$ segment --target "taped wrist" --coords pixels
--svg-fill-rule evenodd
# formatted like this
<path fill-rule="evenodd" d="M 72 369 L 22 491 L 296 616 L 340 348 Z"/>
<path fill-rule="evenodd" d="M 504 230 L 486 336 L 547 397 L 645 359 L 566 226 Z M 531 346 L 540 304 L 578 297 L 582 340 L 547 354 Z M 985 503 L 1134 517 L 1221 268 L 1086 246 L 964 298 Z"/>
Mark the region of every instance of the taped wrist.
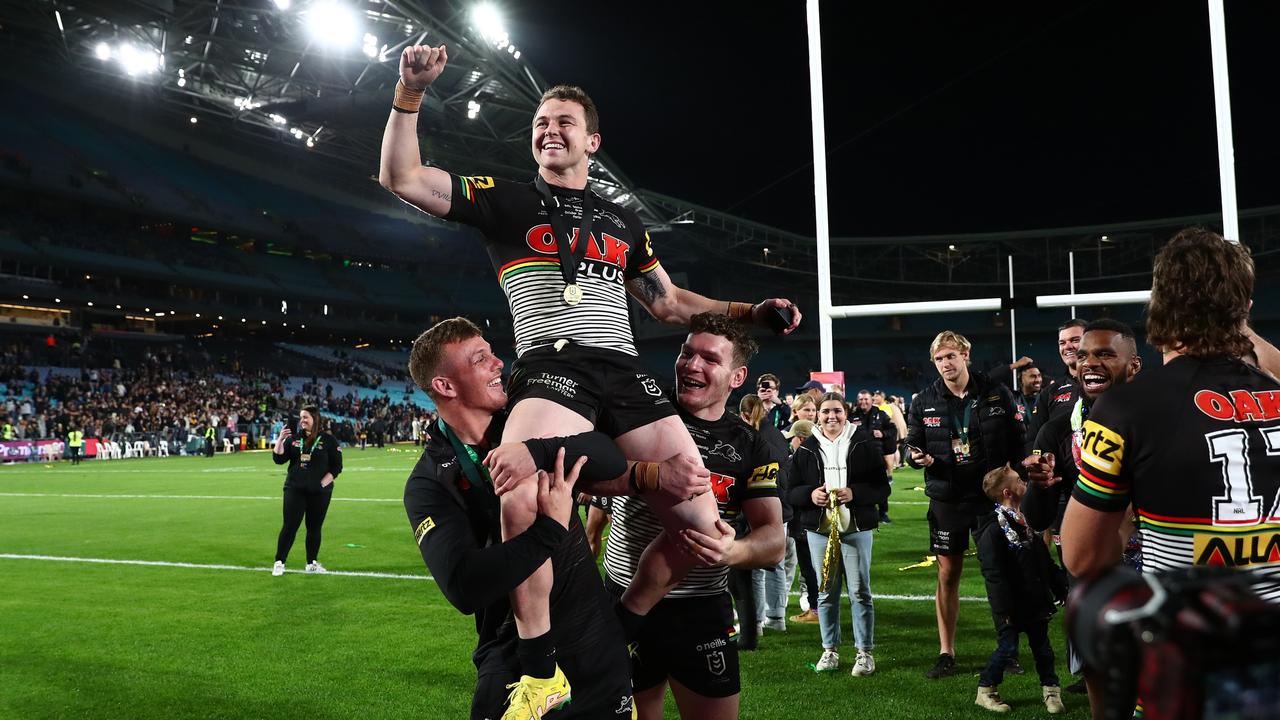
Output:
<path fill-rule="evenodd" d="M 632 466 L 630 471 L 629 484 L 632 493 L 637 495 L 660 490 L 661 486 L 659 475 L 659 463 L 637 461 Z"/>
<path fill-rule="evenodd" d="M 418 113 L 425 93 L 425 88 L 419 89 L 410 88 L 404 85 L 402 81 L 398 81 L 395 90 L 395 96 L 393 102 L 393 109 L 399 112 L 409 114 Z"/>

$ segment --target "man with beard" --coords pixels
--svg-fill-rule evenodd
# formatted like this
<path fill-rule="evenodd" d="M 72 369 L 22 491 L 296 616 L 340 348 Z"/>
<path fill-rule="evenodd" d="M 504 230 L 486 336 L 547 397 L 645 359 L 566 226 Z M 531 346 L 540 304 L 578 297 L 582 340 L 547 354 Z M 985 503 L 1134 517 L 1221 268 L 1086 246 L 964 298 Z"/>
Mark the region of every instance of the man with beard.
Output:
<path fill-rule="evenodd" d="M 757 345 L 739 323 L 717 313 L 696 314 L 675 363 L 675 405 L 701 453 L 721 515 L 712 536 L 689 529 L 680 534 L 686 548 L 699 562 L 680 584 L 646 616 L 633 653 L 633 679 L 637 709 L 641 720 L 661 720 L 666 685 L 670 684 L 681 717 L 703 720 L 730 720 L 738 717 L 740 686 L 738 644 L 732 630 L 733 616 L 727 585 L 730 568 L 770 568 L 783 559 L 785 542 L 778 486 L 780 460 L 760 433 L 725 408 L 727 399 L 747 379 L 747 364 Z M 604 562 L 610 589 L 619 594 L 632 581 L 642 552 L 664 528 L 642 497 L 616 498 L 613 522 Z M 732 524 L 744 517 L 750 533 L 737 537 Z M 738 610 L 742 626 L 756 622 L 756 613 Z"/>
<path fill-rule="evenodd" d="M 1019 376 L 1020 391 L 1017 398 L 1020 408 L 1024 427 L 1029 428 L 1036 411 L 1036 405 L 1039 393 L 1043 386 L 1043 376 L 1041 371 L 1036 365 L 1032 364 L 1023 368 Z M 1028 437 L 1027 440 L 1034 440 L 1034 437 Z"/>
<path fill-rule="evenodd" d="M 1128 325 L 1111 319 L 1100 319 L 1086 325 L 1076 355 L 1079 378 L 1080 396 L 1069 413 L 1060 414 L 1043 424 L 1033 444 L 1033 453 L 1024 463 L 1028 470 L 1029 489 L 1021 507 L 1030 526 L 1038 530 L 1052 529 L 1055 534 L 1059 533 L 1064 512 L 1077 480 L 1083 424 L 1088 418 L 1095 401 L 1111 388 L 1127 383 L 1141 370 L 1141 358 L 1138 354 L 1134 332 Z"/>
<path fill-rule="evenodd" d="M 1083 330 L 1087 323 L 1081 319 L 1073 318 L 1059 328 L 1057 341 L 1059 354 L 1066 368 L 1066 373 L 1062 376 L 1045 380 L 1031 412 L 1031 417 L 1027 424 L 1026 442 L 1030 443 L 1037 435 L 1041 426 L 1053 417 L 1061 413 L 1068 412 L 1078 398 L 1076 381 L 1077 371 L 1076 353 L 1082 340 Z"/>
<path fill-rule="evenodd" d="M 1131 506 L 1143 547 L 1143 573 L 1154 573 L 1201 565 L 1233 565 L 1249 575 L 1255 592 L 1265 601 L 1280 602 L 1280 564 L 1262 550 L 1280 541 L 1280 382 L 1241 359 L 1251 354 L 1261 361 L 1275 350 L 1251 332 L 1248 322 L 1255 282 L 1254 262 L 1247 248 L 1199 227 L 1179 232 L 1155 257 L 1151 296 L 1147 309 L 1147 340 L 1163 352 L 1163 364 L 1110 391 L 1096 402 L 1081 426 L 1079 476 L 1063 520 L 1063 560 L 1075 577 L 1090 579 L 1119 564 L 1122 552 L 1116 535 Z M 1104 700 L 1091 693 L 1096 718 Z M 1126 704 L 1126 698 L 1106 698 L 1114 708 Z"/>

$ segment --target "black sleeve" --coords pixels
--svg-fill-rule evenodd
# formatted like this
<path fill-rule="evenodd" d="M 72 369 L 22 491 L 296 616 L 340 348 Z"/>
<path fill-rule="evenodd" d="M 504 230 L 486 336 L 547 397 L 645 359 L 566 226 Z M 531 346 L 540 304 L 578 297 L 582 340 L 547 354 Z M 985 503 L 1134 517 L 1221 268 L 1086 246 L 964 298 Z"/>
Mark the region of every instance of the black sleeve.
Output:
<path fill-rule="evenodd" d="M 917 394 L 908 410 L 906 443 L 911 446 L 927 452 L 925 445 L 925 435 L 923 423 L 921 416 L 921 394 Z M 908 451 L 906 459 L 910 466 L 918 469 L 922 467 L 912 460 L 910 451 Z"/>
<path fill-rule="evenodd" d="M 897 428 L 889 414 L 883 411 L 879 411 L 883 418 L 882 429 L 882 436 L 880 439 L 882 449 L 881 456 L 886 455 L 895 454 L 897 450 L 898 438 Z"/>
<path fill-rule="evenodd" d="M 451 174 L 451 189 L 450 208 L 444 219 L 473 226 L 487 234 L 492 231 L 499 217 L 504 214 L 504 208 L 513 189 L 513 184 L 505 181 L 495 181 L 493 177 L 485 176 L 466 177 Z"/>
<path fill-rule="evenodd" d="M 1008 551 L 1006 542 L 997 529 L 987 525 L 978 536 L 976 544 L 982 573 L 985 581 L 991 611 L 998 618 L 1010 617 L 1014 609 L 1012 589 L 1009 583 L 1005 566 Z"/>
<path fill-rule="evenodd" d="M 556 456 L 560 448 L 564 447 L 566 454 L 564 463 L 567 471 L 582 455 L 589 458 L 580 473 L 579 481 L 587 483 L 603 482 L 615 479 L 627 471 L 627 460 L 609 436 L 596 430 L 571 436 L 527 440 L 523 442 L 529 451 L 536 466 L 548 472 L 553 470 Z"/>
<path fill-rule="evenodd" d="M 884 471 L 883 458 L 877 458 L 881 461 L 874 467 L 869 467 L 867 472 L 862 477 L 860 482 L 855 483 L 856 487 L 852 487 L 854 494 L 854 504 L 862 506 L 880 506 L 890 497 L 891 489 L 887 475 Z"/>
<path fill-rule="evenodd" d="M 1061 496 L 1064 483 L 1058 483 L 1050 487 L 1045 488 L 1034 483 L 1028 483 L 1026 492 L 1021 503 L 1021 509 L 1029 527 L 1038 532 L 1051 528 L 1056 521 L 1059 501 Z"/>
<path fill-rule="evenodd" d="M 463 508 L 438 481 L 416 475 L 407 482 L 404 501 L 410 525 L 426 566 L 448 601 L 463 614 L 472 614 L 506 596 L 543 564 L 568 532 L 553 519 L 539 513 L 527 531 L 505 542 L 478 549 L 470 519 Z"/>
<path fill-rule="evenodd" d="M 1049 419 L 1051 401 L 1056 391 L 1047 381 L 1045 385 L 1037 395 L 1033 413 L 1029 408 L 1030 415 L 1028 419 L 1026 435 L 1027 447 L 1023 448 L 1030 454 L 1031 447 L 1040 430 Z"/>
<path fill-rule="evenodd" d="M 790 482 L 791 486 L 787 494 L 787 500 L 795 507 L 813 506 L 811 495 L 821 482 L 820 471 L 813 452 L 804 446 L 798 449 L 793 457 Z"/>
<path fill-rule="evenodd" d="M 289 463 L 293 456 L 293 442 L 291 438 L 284 446 L 284 452 L 280 454 L 275 453 L 273 448 L 272 457 L 275 464 L 280 465 Z"/>
<path fill-rule="evenodd" d="M 1005 458 L 1011 467 L 1017 468 L 1021 467 L 1021 462 L 1025 457 L 1025 429 L 1022 422 L 1018 418 L 1017 403 L 1006 387 L 1000 386 L 1000 393 L 1001 401 L 1005 411 L 1003 420 L 1005 424 L 1006 439 Z"/>
<path fill-rule="evenodd" d="M 331 434 L 327 436 L 326 446 L 327 445 L 329 473 L 336 479 L 341 473 L 343 469 L 343 455 L 337 439 Z"/>

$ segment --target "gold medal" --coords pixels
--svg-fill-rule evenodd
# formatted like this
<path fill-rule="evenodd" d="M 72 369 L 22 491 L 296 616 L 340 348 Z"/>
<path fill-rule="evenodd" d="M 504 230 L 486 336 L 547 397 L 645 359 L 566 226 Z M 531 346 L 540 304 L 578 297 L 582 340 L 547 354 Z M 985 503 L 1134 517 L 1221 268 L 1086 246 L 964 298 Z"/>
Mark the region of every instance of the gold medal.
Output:
<path fill-rule="evenodd" d="M 564 302 L 570 306 L 576 306 L 582 299 L 583 293 L 579 285 L 575 283 L 571 283 L 566 285 L 562 295 Z"/>
<path fill-rule="evenodd" d="M 300 455 L 300 460 L 302 463 L 306 463 L 310 461 L 311 457 L 311 453 L 304 453 Z"/>

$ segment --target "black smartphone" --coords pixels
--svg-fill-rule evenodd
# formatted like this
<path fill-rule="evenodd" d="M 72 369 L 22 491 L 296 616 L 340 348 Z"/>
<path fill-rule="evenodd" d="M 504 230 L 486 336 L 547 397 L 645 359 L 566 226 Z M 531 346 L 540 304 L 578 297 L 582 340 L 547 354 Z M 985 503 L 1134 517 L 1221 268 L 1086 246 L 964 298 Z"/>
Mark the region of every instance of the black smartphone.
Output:
<path fill-rule="evenodd" d="M 793 319 L 793 315 L 790 307 L 781 307 L 773 306 L 767 313 L 766 318 L 770 327 L 775 334 L 780 334 L 788 328 L 791 324 Z"/>

